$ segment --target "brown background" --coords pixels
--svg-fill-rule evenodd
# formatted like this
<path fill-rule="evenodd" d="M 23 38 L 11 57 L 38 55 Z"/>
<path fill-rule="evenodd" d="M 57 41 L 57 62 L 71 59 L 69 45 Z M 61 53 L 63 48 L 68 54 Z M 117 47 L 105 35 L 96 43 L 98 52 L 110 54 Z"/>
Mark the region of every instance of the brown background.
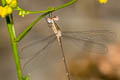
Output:
<path fill-rule="evenodd" d="M 58 15 L 60 18 L 59 22 L 57 23 L 61 26 L 62 30 L 77 30 L 79 29 L 80 31 L 89 30 L 102 30 L 106 29 L 111 30 L 117 34 L 117 35 L 116 39 L 118 43 L 117 46 L 117 51 L 119 48 L 119 34 L 120 27 L 119 29 L 120 23 L 120 4 L 119 6 L 120 0 L 109 0 L 109 2 L 105 5 L 103 5 L 99 4 L 97 0 L 79 0 L 77 3 L 70 6 L 66 8 L 60 10 L 54 13 L 54 15 Z M 10 40 L 6 24 L 5 19 L 0 18 L 0 80 L 17 80 L 17 76 L 16 69 L 14 61 L 11 47 Z M 54 62 L 47 62 L 49 63 L 44 65 L 43 66 L 43 67 L 39 69 L 34 71 L 35 72 L 30 73 L 32 77 L 32 80 L 65 80 L 64 71 L 61 61 L 56 62 L 58 61 L 50 60 Z M 76 60 L 69 61 L 70 65 L 71 72 L 73 79 L 78 80 L 107 80 L 113 79 L 110 78 L 100 79 L 102 78 L 97 75 L 96 76 L 97 72 L 94 73 L 95 68 L 93 68 L 90 72 L 89 69 L 85 68 L 86 72 L 84 75 L 84 71 L 82 72 L 80 71 L 84 68 L 83 63 L 84 65 L 86 64 L 87 65 L 92 62 L 91 57 L 89 58 L 82 59 L 83 61 Z M 19 0 L 19 4 L 22 8 L 33 11 L 40 10 L 44 10 L 51 6 L 57 6 L 65 3 L 71 0 Z M 17 35 L 21 33 L 25 28 L 37 18 L 40 14 L 33 14 L 28 15 L 23 18 L 22 18 L 16 14 L 18 14 L 16 11 L 14 14 L 14 21 Z M 51 33 L 50 32 L 44 19 L 42 19 L 33 29 L 28 36 L 29 36 L 29 37 L 25 39 L 26 41 L 22 41 L 21 44 L 23 45 L 30 38 L 32 38 L 30 36 L 37 35 L 33 38 L 32 36 L 33 41 L 35 39 L 37 39 L 38 35 L 45 36 L 46 36 Z M 111 75 L 115 75 L 115 77 L 118 77 L 118 78 L 112 78 L 115 80 L 119 80 L 119 69 L 117 68 L 117 69 L 118 72 L 113 72 L 118 74 L 111 74 L 107 76 L 109 77 Z M 111 73 L 112 70 L 117 71 L 111 67 L 116 67 L 116 66 L 114 66 L 106 65 L 109 66 L 105 69 L 111 68 L 108 71 L 108 74 Z M 117 67 L 119 66 L 119 58 L 116 62 L 116 56 L 115 58 L 115 62 L 112 62 L 118 64 Z M 109 64 L 107 62 L 105 63 L 104 59 L 108 59 L 103 57 L 102 61 L 106 64 Z M 93 59 L 93 63 L 95 63 L 97 66 L 96 62 L 94 62 L 96 59 L 92 58 Z M 44 63 L 44 60 L 42 60 L 39 65 L 41 65 L 41 63 Z M 111 49 L 113 49 L 115 45 L 115 50 L 116 50 L 116 46 L 115 44 Z M 92 78 L 91 76 L 90 78 L 91 74 L 95 75 Z M 31 68 L 27 70 L 29 71 L 30 70 L 35 68 Z M 79 73 L 82 74 L 83 72 L 83 75 L 78 75 Z M 83 78 L 83 76 L 87 77 L 89 78 Z M 113 58 L 111 60 L 111 56 L 109 56 L 111 61 Z M 49 64 L 54 64 L 52 65 L 48 66 L 50 65 Z M 107 73 L 107 71 L 105 72 L 102 73 Z M 113 53 L 118 53 L 116 52 L 115 52 Z M 51 57 L 54 58 L 54 56 Z M 75 67 L 78 66 L 78 68 Z M 26 74 L 26 72 L 23 73 Z"/>

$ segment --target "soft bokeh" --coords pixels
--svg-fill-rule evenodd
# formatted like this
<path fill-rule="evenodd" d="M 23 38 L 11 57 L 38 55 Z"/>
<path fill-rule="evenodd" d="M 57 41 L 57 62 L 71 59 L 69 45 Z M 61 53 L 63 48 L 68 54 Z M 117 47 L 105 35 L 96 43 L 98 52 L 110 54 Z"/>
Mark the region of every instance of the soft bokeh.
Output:
<path fill-rule="evenodd" d="M 116 35 L 115 39 L 112 43 L 107 45 L 108 49 L 109 50 L 105 53 L 107 54 L 97 55 L 91 55 L 96 53 L 92 52 L 90 52 L 86 50 L 89 48 L 91 48 L 88 43 L 84 48 L 80 48 L 83 49 L 79 52 L 78 48 L 74 49 L 72 49 L 76 46 L 71 46 L 75 43 L 73 41 L 73 44 L 69 44 L 65 43 L 66 44 L 64 48 L 69 52 L 65 52 L 66 54 L 68 64 L 71 75 L 72 80 L 120 80 L 120 53 L 119 55 L 120 49 L 120 30 L 120 11 L 120 7 L 119 2 L 120 4 L 120 0 L 111 0 L 106 4 L 101 4 L 96 0 L 77 0 L 79 1 L 75 4 L 66 8 L 65 8 L 53 13 L 55 15 L 59 16 L 60 20 L 57 22 L 60 26 L 63 31 L 73 31 L 80 30 L 78 31 L 93 30 L 109 30 L 113 31 Z M 44 55 L 39 58 L 39 60 L 36 60 L 37 68 L 36 66 L 32 67 L 30 67 L 34 65 L 32 64 L 23 71 L 24 75 L 25 75 L 28 71 L 31 76 L 32 80 L 66 80 L 66 78 L 63 64 L 59 50 L 59 47 L 54 44 L 52 48 L 51 45 L 46 51 L 47 54 Z M 0 18 L 0 80 L 18 80 L 17 78 L 17 74 L 13 56 L 10 40 L 5 19 Z M 40 10 L 44 10 L 48 8 L 50 6 L 57 6 L 65 3 L 71 0 L 18 0 L 21 7 L 32 11 Z M 32 31 L 21 41 L 19 45 L 19 49 L 21 49 L 21 46 L 30 42 L 36 40 L 40 37 L 43 37 L 51 34 L 52 30 L 51 32 L 46 23 L 44 19 L 43 19 L 37 24 L 36 24 Z M 17 35 L 21 33 L 24 29 L 36 19 L 40 14 L 32 15 L 33 14 L 28 15 L 23 18 L 17 15 L 19 13 L 15 12 L 14 15 L 14 21 Z M 86 53 L 90 55 L 80 56 L 78 55 L 83 53 L 83 54 Z M 24 62 L 24 60 L 22 60 L 22 65 Z M 39 46 L 36 47 L 39 49 Z M 21 52 L 21 50 L 18 51 Z"/>

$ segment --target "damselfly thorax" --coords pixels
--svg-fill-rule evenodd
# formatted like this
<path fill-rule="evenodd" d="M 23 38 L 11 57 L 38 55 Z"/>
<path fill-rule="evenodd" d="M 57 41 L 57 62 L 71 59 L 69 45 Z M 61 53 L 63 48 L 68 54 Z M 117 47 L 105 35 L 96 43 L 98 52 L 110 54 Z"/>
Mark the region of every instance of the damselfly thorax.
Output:
<path fill-rule="evenodd" d="M 48 23 L 50 28 L 52 29 L 56 36 L 58 41 L 58 43 L 60 43 L 60 39 L 62 35 L 62 33 L 60 27 L 58 27 L 58 25 L 54 22 L 59 20 L 59 17 L 57 16 L 53 16 L 55 17 L 51 17 L 47 18 L 47 23 Z"/>

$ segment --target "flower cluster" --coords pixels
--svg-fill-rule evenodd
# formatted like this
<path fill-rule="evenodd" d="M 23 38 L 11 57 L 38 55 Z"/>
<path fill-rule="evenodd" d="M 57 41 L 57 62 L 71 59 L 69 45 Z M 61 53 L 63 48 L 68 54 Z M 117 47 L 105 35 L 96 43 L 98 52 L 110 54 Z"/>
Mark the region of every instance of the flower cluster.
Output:
<path fill-rule="evenodd" d="M 105 4 L 109 1 L 107 0 L 99 0 L 99 3 L 104 4 Z"/>
<path fill-rule="evenodd" d="M 2 7 L 4 6 L 0 6 L 0 16 L 3 18 L 7 16 L 7 15 L 12 13 L 13 12 L 13 8 L 16 8 L 17 6 L 17 0 L 6 0 L 6 6 Z"/>
<path fill-rule="evenodd" d="M 17 7 L 18 3 L 17 4 L 17 0 L 6 0 L 6 4 L 10 6 L 12 8 L 13 8 Z"/>

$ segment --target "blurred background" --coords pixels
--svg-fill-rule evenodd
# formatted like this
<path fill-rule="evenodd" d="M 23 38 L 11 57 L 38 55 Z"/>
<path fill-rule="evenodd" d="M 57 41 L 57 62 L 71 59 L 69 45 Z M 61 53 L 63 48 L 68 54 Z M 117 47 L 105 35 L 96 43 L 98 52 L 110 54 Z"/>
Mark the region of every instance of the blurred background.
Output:
<path fill-rule="evenodd" d="M 99 49 L 102 51 L 98 52 L 94 52 L 94 49 L 97 49 L 97 47 L 94 47 L 92 52 L 89 51 L 90 46 L 89 45 L 91 44 L 87 44 L 87 46 L 80 46 L 80 50 L 79 48 L 75 48 L 71 43 L 72 41 L 68 43 L 69 47 L 64 41 L 65 45 L 65 52 L 67 59 L 68 64 L 72 80 L 120 80 L 120 49 L 120 27 L 119 29 L 120 23 L 119 24 L 120 16 L 120 6 L 119 4 L 120 0 L 109 0 L 107 4 L 103 5 L 98 3 L 98 0 L 78 0 L 78 2 L 70 6 L 55 12 L 52 14 L 59 16 L 60 20 L 57 22 L 60 27 L 63 31 L 73 31 L 80 30 L 78 31 L 101 30 L 110 30 L 116 34 L 113 41 L 109 44 L 107 46 L 109 51 L 105 52 L 104 49 Z M 23 73 L 25 75 L 29 73 L 31 76 L 31 80 L 66 80 L 65 72 L 59 49 L 59 46 L 57 46 L 57 41 L 55 44 L 51 45 L 43 52 L 44 56 L 39 56 L 35 60 L 33 60 L 37 62 L 32 62 L 24 68 Z M 9 36 L 5 19 L 0 18 L 0 80 L 18 80 L 17 78 L 16 67 L 14 61 L 11 45 Z M 45 10 L 49 7 L 55 7 L 63 4 L 70 1 L 71 0 L 18 0 L 21 7 L 27 10 L 35 11 L 38 10 Z M 35 25 L 35 26 L 32 30 L 19 44 L 19 50 L 20 54 L 24 55 L 21 50 L 22 46 L 30 42 L 33 42 L 38 39 L 50 35 L 52 31 L 47 27 L 46 21 L 43 18 L 39 23 Z M 14 21 L 16 32 L 17 36 L 18 35 L 30 24 L 41 14 L 33 14 L 28 15 L 23 18 L 17 15 L 19 13 L 15 12 L 14 13 Z M 30 52 L 26 52 L 26 55 L 33 54 L 35 54 L 29 50 L 31 49 L 31 48 L 27 50 Z M 23 65 L 24 64 L 26 60 L 21 60 L 21 64 Z M 39 50 L 39 46 L 31 47 Z M 102 53 L 102 55 L 93 55 L 91 54 Z M 80 55 L 85 53 L 87 53 L 87 55 L 83 56 Z M 110 34 L 105 34 L 106 36 L 110 36 Z M 109 39 L 113 39 L 113 37 L 109 37 Z M 38 44 L 45 44 L 45 42 L 44 42 Z M 107 42 L 107 38 L 105 41 Z"/>

